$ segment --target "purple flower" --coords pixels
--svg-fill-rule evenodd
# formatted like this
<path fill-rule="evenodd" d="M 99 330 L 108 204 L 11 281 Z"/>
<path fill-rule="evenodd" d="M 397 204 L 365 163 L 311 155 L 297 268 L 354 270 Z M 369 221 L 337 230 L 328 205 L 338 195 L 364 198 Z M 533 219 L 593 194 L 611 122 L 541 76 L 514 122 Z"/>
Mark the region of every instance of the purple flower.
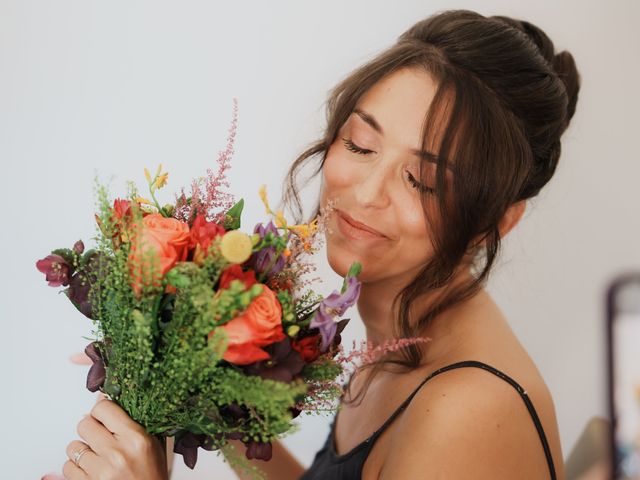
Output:
<path fill-rule="evenodd" d="M 360 293 L 361 283 L 356 277 L 350 276 L 345 279 L 346 284 L 343 292 L 334 291 L 329 296 L 322 300 L 310 324 L 310 328 L 319 328 L 322 339 L 321 346 L 321 351 L 326 351 L 331 343 L 336 333 L 337 325 L 333 318 L 342 316 L 347 309 L 355 304 Z"/>
<path fill-rule="evenodd" d="M 270 379 L 287 383 L 291 382 L 295 376 L 299 374 L 305 364 L 300 354 L 292 348 L 290 339 L 288 337 L 283 340 L 269 345 L 263 348 L 270 354 L 270 359 L 256 362 L 246 366 L 243 370 L 250 375 L 256 375 L 266 379 Z"/>
<path fill-rule="evenodd" d="M 273 221 L 269 221 L 269 222 L 266 226 L 260 223 L 256 224 L 254 229 L 254 233 L 258 233 L 262 240 L 266 235 L 266 233 L 271 233 L 278 238 L 279 233 Z"/>
<path fill-rule="evenodd" d="M 73 269 L 61 255 L 51 254 L 35 263 L 38 270 L 46 275 L 46 279 L 49 283 L 47 284 L 52 287 L 65 286 L 69 285 L 69 278 Z"/>
<path fill-rule="evenodd" d="M 258 273 L 265 273 L 267 270 L 272 276 L 278 273 L 284 268 L 286 260 L 282 254 L 278 255 L 278 258 L 274 258 L 276 254 L 276 248 L 273 246 L 268 246 L 257 252 L 253 253 L 247 263 Z M 271 233 L 275 237 L 281 237 L 276 227 L 271 220 L 266 226 L 259 223 L 254 227 L 254 233 L 259 233 L 261 241 L 265 237 L 267 233 Z"/>
<path fill-rule="evenodd" d="M 196 434 L 188 431 L 176 438 L 173 451 L 178 454 L 182 454 L 185 465 L 191 469 L 193 469 L 197 462 L 198 448 L 200 447 L 209 451 L 213 450 L 215 446 L 212 438 L 204 434 Z"/>
<path fill-rule="evenodd" d="M 276 255 L 276 249 L 272 246 L 264 248 L 257 252 L 253 253 L 249 260 L 249 265 L 251 265 L 256 272 L 263 273 L 267 271 L 272 275 L 279 273 L 284 268 L 285 262 L 283 255 L 278 255 L 278 258 L 274 260 L 274 256 Z"/>
<path fill-rule="evenodd" d="M 88 373 L 86 386 L 89 391 L 94 392 L 98 390 L 104 383 L 106 375 L 105 363 L 98 347 L 98 342 L 92 342 L 85 348 L 85 352 L 89 358 L 94 362 Z"/>
<path fill-rule="evenodd" d="M 69 288 L 66 293 L 68 297 L 74 304 L 82 314 L 89 318 L 92 318 L 92 306 L 89 300 L 89 295 L 91 287 L 90 283 L 87 279 L 87 276 L 83 273 L 79 272 L 72 276 L 69 284 Z"/>
<path fill-rule="evenodd" d="M 99 275 L 103 277 L 105 273 L 104 264 L 104 254 L 91 250 L 86 253 L 83 261 L 85 264 L 81 271 L 76 272 L 71 278 L 69 282 L 69 287 L 65 292 L 70 301 L 76 306 L 80 312 L 90 319 L 94 319 L 94 313 L 90 299 L 90 294 L 92 286 L 97 282 Z"/>
<path fill-rule="evenodd" d="M 252 440 L 245 444 L 247 448 L 245 454 L 247 459 L 258 459 L 268 461 L 272 458 L 272 446 L 271 442 L 257 442 Z"/>
<path fill-rule="evenodd" d="M 77 272 L 70 278 L 68 290 L 65 292 L 70 301 L 74 304 L 79 311 L 87 317 L 93 319 L 93 311 L 89 296 L 90 294 L 92 285 L 96 283 L 100 267 L 99 263 L 102 258 L 100 253 L 93 251 L 86 253 L 86 264 L 82 270 Z"/>

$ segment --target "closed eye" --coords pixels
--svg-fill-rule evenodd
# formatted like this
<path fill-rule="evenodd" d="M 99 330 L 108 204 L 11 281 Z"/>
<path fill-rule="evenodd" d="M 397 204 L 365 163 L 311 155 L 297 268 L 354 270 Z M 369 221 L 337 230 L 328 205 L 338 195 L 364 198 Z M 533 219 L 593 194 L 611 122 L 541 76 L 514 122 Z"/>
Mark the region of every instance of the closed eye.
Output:
<path fill-rule="evenodd" d="M 342 138 L 346 148 L 352 152 L 365 155 L 371 153 L 376 153 L 371 150 L 365 149 L 364 149 L 354 144 L 352 140 L 348 138 Z"/>
<path fill-rule="evenodd" d="M 408 171 L 406 171 L 408 180 L 413 188 L 414 188 L 422 193 L 432 193 L 436 190 L 417 181 L 413 175 Z M 376 152 L 371 150 L 362 148 L 356 145 L 351 139 L 342 137 L 344 143 L 346 148 L 351 151 L 358 154 L 365 155 Z"/>
<path fill-rule="evenodd" d="M 406 171 L 408 177 L 407 177 L 413 188 L 417 189 L 418 190 L 422 193 L 431 193 L 435 192 L 435 189 L 427 186 L 417 181 L 413 175 L 410 172 Z"/>

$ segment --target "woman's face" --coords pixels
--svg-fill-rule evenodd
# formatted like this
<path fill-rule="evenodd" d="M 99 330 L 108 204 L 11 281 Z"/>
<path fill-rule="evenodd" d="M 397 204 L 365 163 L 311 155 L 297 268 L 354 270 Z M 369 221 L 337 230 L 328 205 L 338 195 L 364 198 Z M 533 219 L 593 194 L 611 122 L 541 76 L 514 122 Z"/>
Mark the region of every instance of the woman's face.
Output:
<path fill-rule="evenodd" d="M 395 279 L 404 282 L 410 280 L 425 263 L 433 252 L 430 236 L 430 227 L 426 222 L 419 189 L 435 187 L 436 163 L 424 162 L 423 167 L 427 173 L 425 183 L 420 182 L 419 171 L 422 123 L 436 90 L 436 82 L 424 71 L 406 68 L 397 71 L 377 83 L 362 97 L 330 147 L 323 166 L 321 204 L 325 205 L 328 200 L 335 199 L 335 214 L 330 216 L 328 225 L 332 233 L 327 233 L 327 252 L 330 265 L 337 274 L 344 276 L 353 261 L 361 261 L 363 269 L 360 279 L 364 282 Z M 366 226 L 362 228 L 353 225 L 354 221 Z M 447 170 L 448 182 L 451 172 Z"/>

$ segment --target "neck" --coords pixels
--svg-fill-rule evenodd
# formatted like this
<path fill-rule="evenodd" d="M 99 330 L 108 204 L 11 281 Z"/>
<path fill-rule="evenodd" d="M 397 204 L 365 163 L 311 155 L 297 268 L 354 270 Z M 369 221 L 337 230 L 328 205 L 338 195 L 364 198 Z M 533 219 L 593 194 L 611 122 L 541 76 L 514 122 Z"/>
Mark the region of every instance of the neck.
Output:
<path fill-rule="evenodd" d="M 367 340 L 376 345 L 394 339 L 394 325 L 396 321 L 392 306 L 393 299 L 407 283 L 406 279 L 397 278 L 387 279 L 379 281 L 363 283 L 358 301 L 358 310 L 365 327 Z M 463 313 L 473 308 L 470 304 L 483 295 L 474 295 L 473 297 L 451 307 L 434 318 L 422 331 L 419 336 L 438 340 L 438 350 L 442 352 L 450 351 L 451 342 L 460 342 L 459 325 L 468 316 Z M 457 275 L 451 283 L 442 288 L 430 291 L 422 295 L 412 303 L 410 311 L 414 318 L 425 312 L 450 289 L 471 278 L 469 273 L 465 271 Z M 426 361 L 432 361 L 438 354 L 434 348 L 427 348 L 430 358 Z M 481 290 L 480 294 L 487 293 Z"/>

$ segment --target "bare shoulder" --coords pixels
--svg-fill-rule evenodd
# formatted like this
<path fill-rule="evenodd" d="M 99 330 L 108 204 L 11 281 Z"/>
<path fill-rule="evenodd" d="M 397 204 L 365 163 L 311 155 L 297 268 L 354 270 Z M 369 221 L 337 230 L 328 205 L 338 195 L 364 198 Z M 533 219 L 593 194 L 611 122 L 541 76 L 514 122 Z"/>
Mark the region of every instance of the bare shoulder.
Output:
<path fill-rule="evenodd" d="M 499 479 L 533 479 L 550 478 L 542 443 L 524 399 L 509 382 L 482 368 L 455 368 L 434 376 L 420 389 L 399 420 L 392 434 L 391 448 L 381 469 L 380 479 L 396 478 Z M 555 414 L 549 415 L 548 408 L 553 409 L 553 401 L 540 375 L 528 374 L 524 389 L 546 412 L 543 424 L 555 424 Z"/>

